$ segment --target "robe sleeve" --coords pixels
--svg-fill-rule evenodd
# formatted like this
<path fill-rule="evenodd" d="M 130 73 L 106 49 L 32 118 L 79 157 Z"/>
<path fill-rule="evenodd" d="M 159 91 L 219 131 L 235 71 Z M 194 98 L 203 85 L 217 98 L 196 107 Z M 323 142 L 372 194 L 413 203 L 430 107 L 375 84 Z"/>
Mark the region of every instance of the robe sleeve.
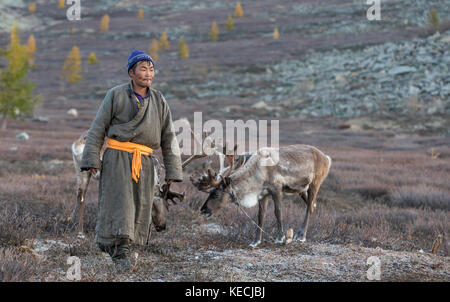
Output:
<path fill-rule="evenodd" d="M 103 144 L 106 132 L 108 129 L 111 121 L 112 113 L 112 105 L 113 93 L 111 89 L 107 93 L 92 123 L 88 132 L 81 162 L 80 168 L 83 172 L 83 170 L 89 170 L 89 168 L 101 169 L 100 151 Z"/>
<path fill-rule="evenodd" d="M 165 180 L 172 179 L 176 182 L 182 182 L 183 180 L 180 152 L 179 145 L 176 136 L 172 120 L 171 112 L 167 102 L 161 94 L 161 97 L 163 102 L 161 130 L 161 146 L 163 158 L 165 169 Z"/>

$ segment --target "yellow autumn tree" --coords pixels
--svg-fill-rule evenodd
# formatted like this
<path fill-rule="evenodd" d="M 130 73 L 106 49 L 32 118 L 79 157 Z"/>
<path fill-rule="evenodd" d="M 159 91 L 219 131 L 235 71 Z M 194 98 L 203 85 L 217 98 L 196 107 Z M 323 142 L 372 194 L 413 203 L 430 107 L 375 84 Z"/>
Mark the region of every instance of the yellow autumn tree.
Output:
<path fill-rule="evenodd" d="M 34 14 L 36 12 L 37 6 L 36 2 L 33 2 L 29 4 L 28 9 L 30 13 Z"/>
<path fill-rule="evenodd" d="M 40 95 L 36 96 L 33 92 L 35 85 L 27 81 L 27 76 L 29 68 L 28 59 L 28 49 L 27 45 L 20 45 L 20 39 L 16 21 L 14 22 L 11 32 L 11 41 L 6 50 L 0 49 L 0 57 L 6 59 L 8 67 L 0 68 L 0 117 L 2 118 L 1 129 L 6 129 L 8 117 L 15 119 L 20 118 L 22 114 L 32 114 L 36 105 L 43 100 Z"/>
<path fill-rule="evenodd" d="M 98 64 L 98 60 L 94 52 L 91 52 L 88 57 L 87 62 L 89 65 L 93 65 Z"/>
<path fill-rule="evenodd" d="M 238 18 L 243 17 L 243 10 L 240 2 L 239 2 L 236 4 L 234 16 Z"/>
<path fill-rule="evenodd" d="M 232 16 L 230 16 L 232 15 L 228 16 L 226 28 L 228 30 L 232 30 L 234 27 L 234 22 Z"/>
<path fill-rule="evenodd" d="M 163 32 L 160 37 L 159 44 L 159 49 L 162 50 L 166 50 L 170 49 L 170 41 L 169 43 L 168 38 L 166 32 Z"/>
<path fill-rule="evenodd" d="M 78 47 L 74 45 L 68 55 L 63 66 L 62 71 L 62 78 L 67 82 L 72 83 L 76 83 L 82 80 L 83 80 L 83 78 L 81 74 L 82 72 L 81 60 L 80 51 Z"/>
<path fill-rule="evenodd" d="M 143 9 L 139 9 L 138 14 L 138 19 L 141 20 L 142 20 L 144 16 L 144 12 Z"/>
<path fill-rule="evenodd" d="M 108 31 L 109 30 L 109 26 L 110 18 L 108 14 L 105 14 L 102 18 L 100 24 L 100 32 L 102 32 L 103 33 Z"/>
<path fill-rule="evenodd" d="M 185 42 L 184 37 L 181 37 L 178 46 L 178 53 L 180 57 L 180 58 L 185 59 L 189 58 L 189 49 L 186 43 Z"/>
<path fill-rule="evenodd" d="M 439 29 L 439 19 L 437 11 L 434 7 L 430 12 L 429 19 L 430 24 L 432 25 L 435 32 L 437 32 Z"/>
<path fill-rule="evenodd" d="M 219 30 L 216 22 L 214 22 L 216 21 L 212 22 L 210 34 L 210 40 L 214 42 L 216 42 L 218 40 Z"/>
<path fill-rule="evenodd" d="M 36 50 L 36 45 L 35 38 L 33 34 L 31 34 L 28 39 L 26 47 L 27 47 L 27 51 L 29 63 L 30 67 L 31 66 L 34 64 L 34 60 L 35 60 L 34 54 Z"/>
<path fill-rule="evenodd" d="M 148 50 L 149 54 L 153 59 L 156 62 L 159 58 L 158 54 L 159 48 L 159 42 L 155 39 L 153 39 L 152 44 L 149 46 Z"/>
<path fill-rule="evenodd" d="M 65 0 L 59 0 L 59 3 L 58 8 L 61 9 L 65 8 Z"/>
<path fill-rule="evenodd" d="M 278 40 L 280 35 L 277 27 L 275 27 L 273 34 L 273 38 L 274 40 Z"/>

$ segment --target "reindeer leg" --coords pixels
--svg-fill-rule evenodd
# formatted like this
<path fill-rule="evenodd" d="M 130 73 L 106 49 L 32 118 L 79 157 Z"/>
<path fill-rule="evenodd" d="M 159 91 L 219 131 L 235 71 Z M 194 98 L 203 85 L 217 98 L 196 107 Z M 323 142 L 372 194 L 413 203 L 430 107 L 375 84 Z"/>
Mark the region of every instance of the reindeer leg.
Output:
<path fill-rule="evenodd" d="M 86 238 L 84 236 L 84 229 L 83 231 L 84 222 L 83 220 L 84 216 L 85 198 L 87 190 L 90 180 L 91 176 L 91 172 L 87 172 L 83 178 L 81 185 L 78 190 L 77 198 L 78 206 L 78 238 L 82 239 Z"/>
<path fill-rule="evenodd" d="M 258 246 L 262 241 L 262 233 L 261 229 L 262 229 L 264 224 L 266 213 L 268 202 L 269 195 L 266 195 L 259 200 L 259 201 L 258 224 L 259 228 L 257 228 L 256 234 L 254 242 L 250 244 L 250 247 L 254 248 Z"/>
<path fill-rule="evenodd" d="M 302 242 L 306 242 L 306 236 L 310 218 L 310 215 L 313 213 L 315 206 L 316 197 L 318 190 L 317 186 L 312 185 L 311 186 L 307 193 L 303 192 L 302 194 L 301 192 L 301 197 L 305 200 L 307 207 L 304 220 L 301 227 L 297 232 L 294 237 L 294 240 L 298 240 Z M 306 196 L 306 200 L 305 199 Z"/>
<path fill-rule="evenodd" d="M 278 232 L 277 238 L 275 242 L 275 243 L 280 244 L 284 243 L 286 238 L 284 232 L 282 222 L 282 214 L 281 207 L 282 197 L 282 193 L 281 189 L 276 192 L 272 194 L 274 201 L 274 212 L 277 220 Z"/>

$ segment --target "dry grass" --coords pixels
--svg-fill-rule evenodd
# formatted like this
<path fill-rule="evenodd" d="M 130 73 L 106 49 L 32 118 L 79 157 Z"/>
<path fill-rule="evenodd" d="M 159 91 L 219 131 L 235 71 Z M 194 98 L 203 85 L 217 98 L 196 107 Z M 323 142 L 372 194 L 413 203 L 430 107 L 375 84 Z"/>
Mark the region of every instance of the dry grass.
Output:
<path fill-rule="evenodd" d="M 319 192 L 317 208 L 311 220 L 307 238 L 311 243 L 354 244 L 366 247 L 379 247 L 401 251 L 416 251 L 421 249 L 430 253 L 433 242 L 438 234 L 443 234 L 444 242 L 438 254 L 448 257 L 448 236 L 450 232 L 448 221 L 449 201 L 449 147 L 437 146 L 434 151 L 441 153 L 436 158 L 432 157 L 427 146 L 413 150 L 382 150 L 388 146 L 380 144 L 377 151 L 364 148 L 331 146 L 322 148 L 333 158 L 332 170 Z M 77 131 L 62 131 L 61 136 L 37 130 L 31 132 L 31 140 L 21 141 L 15 139 L 16 132 L 0 132 L 2 157 L 0 162 L 0 246 L 2 255 L 0 265 L 4 281 L 40 280 L 40 275 L 57 270 L 65 270 L 67 265 L 63 262 L 67 254 L 97 257 L 99 252 L 93 241 L 97 207 L 97 182 L 93 181 L 88 192 L 85 213 L 85 226 L 88 242 L 71 245 L 70 249 L 53 255 L 58 261 L 47 261 L 36 265 L 35 260 L 17 249 L 28 241 L 43 238 L 61 239 L 73 243 L 76 233 L 74 222 L 67 219 L 75 207 L 75 177 L 70 151 L 71 142 L 80 135 Z M 168 230 L 163 233 L 152 232 L 152 240 L 149 246 L 136 248 L 139 252 L 160 257 L 173 266 L 180 261 L 178 254 L 182 251 L 241 249 L 246 249 L 256 231 L 255 225 L 232 204 L 218 216 L 207 219 L 200 215 L 198 211 L 206 198 L 206 194 L 196 191 L 189 181 L 189 174 L 202 166 L 200 161 L 189 167 L 183 183 L 174 185 L 174 190 L 187 192 L 184 204 L 171 207 L 168 220 Z M 285 228 L 298 228 L 303 220 L 305 204 L 288 195 L 283 210 Z M 272 204 L 270 203 L 264 228 L 267 234 L 261 248 L 273 246 L 270 237 L 276 235 L 276 225 Z M 180 280 L 214 280 L 213 276 L 194 265 Z M 168 279 L 174 276 L 148 264 L 142 268 Z M 221 232 L 206 232 L 204 227 L 211 223 L 221 226 Z M 94 269 L 85 273 L 85 281 L 98 280 Z M 246 211 L 256 220 L 257 207 Z M 226 275 L 225 267 L 217 267 Z"/>

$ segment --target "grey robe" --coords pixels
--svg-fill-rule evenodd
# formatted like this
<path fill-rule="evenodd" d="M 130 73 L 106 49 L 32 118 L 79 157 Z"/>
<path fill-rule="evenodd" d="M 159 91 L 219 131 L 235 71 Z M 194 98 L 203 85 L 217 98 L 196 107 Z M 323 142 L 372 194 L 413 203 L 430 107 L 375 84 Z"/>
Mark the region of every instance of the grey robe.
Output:
<path fill-rule="evenodd" d="M 131 177 L 131 170 L 133 153 L 109 148 L 105 150 L 102 161 L 100 161 L 100 151 L 105 136 L 122 142 L 129 141 L 147 146 L 155 150 L 161 147 L 166 173 L 165 179 L 173 179 L 178 182 L 183 180 L 180 153 L 172 121 L 171 112 L 167 102 L 161 93 L 150 87 L 149 96 L 144 98 L 139 109 L 136 105 L 136 99 L 130 82 L 110 89 L 107 93 L 88 132 L 80 169 L 94 168 L 101 169 L 101 175 L 99 185 L 99 203 L 95 239 L 96 243 L 113 244 L 119 239 L 128 238 L 136 244 L 145 244 L 147 239 L 150 225 L 154 191 L 154 169 L 152 156 L 142 156 L 142 170 L 137 184 Z"/>

